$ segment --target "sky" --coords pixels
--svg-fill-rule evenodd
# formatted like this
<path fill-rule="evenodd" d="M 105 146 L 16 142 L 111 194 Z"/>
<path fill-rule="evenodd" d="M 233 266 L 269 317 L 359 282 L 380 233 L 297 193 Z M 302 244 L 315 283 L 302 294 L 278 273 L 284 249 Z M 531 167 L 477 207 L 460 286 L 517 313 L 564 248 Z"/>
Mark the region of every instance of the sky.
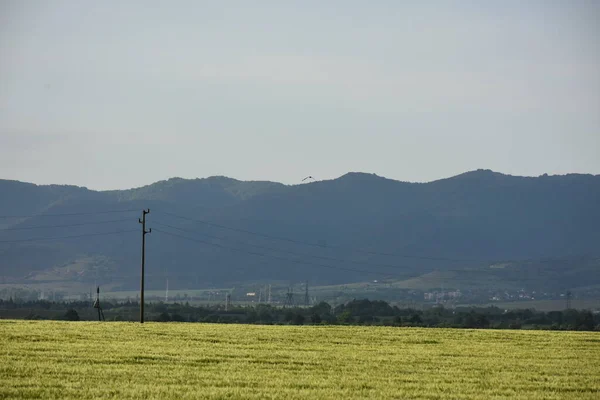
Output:
<path fill-rule="evenodd" d="M 594 1 L 319 1 L 56 1 L 0 0 L 0 177 L 42 184 L 72 184 L 95 189 L 119 189 L 137 187 L 174 176 L 189 178 L 223 175 L 245 180 L 271 180 L 295 185 L 309 174 L 319 180 L 335 178 L 349 171 L 366 172 L 404 181 L 430 181 L 481 168 L 516 175 L 583 173 L 600 174 L 600 2 Z"/>

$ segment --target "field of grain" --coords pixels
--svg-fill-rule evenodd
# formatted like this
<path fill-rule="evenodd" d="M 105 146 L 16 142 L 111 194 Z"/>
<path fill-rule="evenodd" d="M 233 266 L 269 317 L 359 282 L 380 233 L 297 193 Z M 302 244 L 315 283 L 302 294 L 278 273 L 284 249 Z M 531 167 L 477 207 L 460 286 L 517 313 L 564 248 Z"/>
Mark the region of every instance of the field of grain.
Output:
<path fill-rule="evenodd" d="M 290 399 L 294 398 L 329 399 L 381 398 L 424 399 L 520 398 L 525 399 L 600 399 L 600 334 L 591 332 L 504 331 L 327 326 L 274 326 L 199 324 L 65 322 L 0 320 L 0 398 L 87 399 L 96 398 L 137 399 L 254 398 Z"/>

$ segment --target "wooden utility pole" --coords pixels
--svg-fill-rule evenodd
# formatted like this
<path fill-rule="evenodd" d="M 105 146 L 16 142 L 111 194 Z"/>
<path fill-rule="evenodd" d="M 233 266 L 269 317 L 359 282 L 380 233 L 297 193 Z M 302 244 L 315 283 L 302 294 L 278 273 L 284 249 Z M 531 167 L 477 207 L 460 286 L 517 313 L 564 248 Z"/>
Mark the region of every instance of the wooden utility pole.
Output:
<path fill-rule="evenodd" d="M 145 262 L 145 238 L 146 234 L 151 233 L 151 229 L 146 230 L 146 215 L 150 213 L 150 209 L 142 210 L 142 218 L 139 219 L 139 223 L 142 224 L 142 240 L 141 271 L 141 281 L 140 304 L 140 323 L 144 323 L 144 284 Z"/>

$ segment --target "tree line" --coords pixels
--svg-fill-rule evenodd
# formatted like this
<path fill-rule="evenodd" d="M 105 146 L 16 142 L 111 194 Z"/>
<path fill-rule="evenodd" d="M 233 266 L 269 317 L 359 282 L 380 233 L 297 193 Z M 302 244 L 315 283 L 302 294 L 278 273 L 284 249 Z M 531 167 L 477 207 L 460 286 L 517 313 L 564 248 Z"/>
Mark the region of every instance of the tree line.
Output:
<path fill-rule="evenodd" d="M 595 313 L 589 310 L 579 310 L 573 309 L 545 312 L 528 309 L 505 310 L 495 307 L 446 308 L 437 306 L 423 310 L 411 308 L 399 308 L 384 301 L 363 299 L 351 301 L 334 307 L 324 301 L 311 307 L 293 307 L 285 308 L 263 304 L 252 306 L 232 306 L 227 310 L 222 306 L 195 306 L 188 303 L 147 303 L 146 308 L 148 321 L 169 322 L 194 322 L 217 323 L 318 325 L 368 325 L 494 329 L 540 329 L 563 330 L 600 330 L 600 313 Z M 26 301 L 9 300 L 0 300 L 0 317 L 20 319 L 83 320 L 97 320 L 97 311 L 93 309 L 89 301 L 53 302 L 44 300 Z M 138 317 L 139 303 L 132 301 L 125 302 L 104 302 L 102 306 L 107 320 L 120 321 L 135 321 Z"/>

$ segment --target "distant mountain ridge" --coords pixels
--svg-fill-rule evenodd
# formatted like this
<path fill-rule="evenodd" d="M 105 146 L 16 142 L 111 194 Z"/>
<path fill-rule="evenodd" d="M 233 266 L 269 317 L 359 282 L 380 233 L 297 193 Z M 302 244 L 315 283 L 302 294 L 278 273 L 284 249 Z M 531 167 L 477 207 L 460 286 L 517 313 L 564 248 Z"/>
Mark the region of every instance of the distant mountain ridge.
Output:
<path fill-rule="evenodd" d="M 558 176 L 518 177 L 485 170 L 478 170 L 426 183 L 401 182 L 371 174 L 352 172 L 335 179 L 295 185 L 264 181 L 242 181 L 225 177 L 194 179 L 173 178 L 138 188 L 123 190 L 96 191 L 74 186 L 28 184 L 16 181 L 0 180 L 0 271 L 0 275 L 11 281 L 26 281 L 71 264 L 81 266 L 80 276 L 72 279 L 102 279 L 121 282 L 123 287 L 134 287 L 139 256 L 138 215 L 142 208 L 151 208 L 148 222 L 155 230 L 148 239 L 149 274 L 171 276 L 184 282 L 194 279 L 213 284 L 236 281 L 277 279 L 281 280 L 310 279 L 317 282 L 334 283 L 370 279 L 377 275 L 408 276 L 451 268 L 483 268 L 495 260 L 521 260 L 557 257 L 599 256 L 600 230 L 600 175 L 571 174 Z M 589 284 L 597 279 L 580 268 L 581 273 L 568 275 L 571 281 Z M 121 213 L 95 214 L 95 211 L 140 210 Z M 64 239 L 30 240 L 78 235 Z M 117 231 L 135 231 L 121 234 L 110 234 Z M 56 217 L 48 214 L 71 214 Z M 452 260 L 474 260 L 460 263 Z M 393 265 L 387 269 L 377 265 Z"/>

